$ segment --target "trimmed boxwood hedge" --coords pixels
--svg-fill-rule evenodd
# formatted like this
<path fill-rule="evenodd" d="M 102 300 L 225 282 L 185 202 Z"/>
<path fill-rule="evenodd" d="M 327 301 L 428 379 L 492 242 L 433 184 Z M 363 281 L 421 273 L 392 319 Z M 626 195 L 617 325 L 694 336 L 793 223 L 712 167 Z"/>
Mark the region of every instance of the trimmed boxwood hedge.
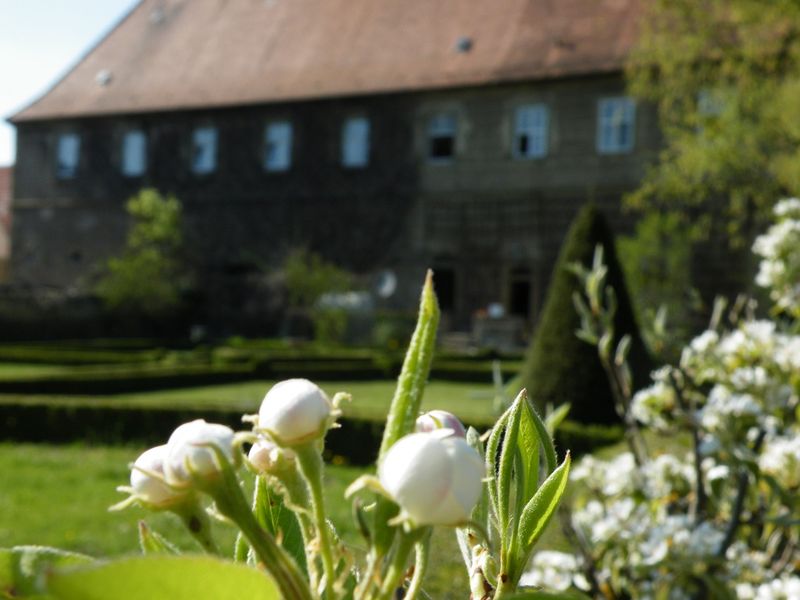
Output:
<path fill-rule="evenodd" d="M 199 418 L 212 422 L 224 423 L 235 429 L 242 429 L 241 412 L 232 410 L 150 409 L 127 407 L 109 407 L 71 406 L 67 403 L 0 404 L 0 430 L 4 441 L 60 443 L 83 442 L 110 444 L 126 443 L 147 446 L 163 443 L 179 424 Z M 326 440 L 326 458 L 358 465 L 372 464 L 376 458 L 382 436 L 383 422 L 345 417 L 339 419 L 342 427 L 329 431 Z M 590 452 L 599 447 L 618 442 L 622 437 L 622 427 L 588 426 L 566 420 L 556 435 L 556 444 L 561 456 L 568 448 L 574 457 Z"/>
<path fill-rule="evenodd" d="M 520 374 L 521 385 L 527 388 L 530 396 L 541 410 L 548 404 L 559 405 L 565 402 L 571 402 L 570 419 L 583 423 L 619 423 L 620 419 L 614 409 L 613 398 L 607 375 L 602 366 L 595 347 L 577 338 L 575 333 L 580 327 L 580 319 L 573 303 L 573 295 L 580 292 L 580 282 L 566 267 L 572 263 L 591 265 L 596 245 L 602 245 L 608 272 L 606 283 L 614 289 L 618 306 L 614 321 L 616 342 L 626 333 L 632 338 L 629 360 L 635 390 L 648 383 L 653 363 L 640 335 L 620 265 L 616 256 L 613 236 L 603 216 L 593 204 L 586 204 L 576 217 L 568 233 L 553 271 L 544 306 L 539 318 L 533 339 Z"/>

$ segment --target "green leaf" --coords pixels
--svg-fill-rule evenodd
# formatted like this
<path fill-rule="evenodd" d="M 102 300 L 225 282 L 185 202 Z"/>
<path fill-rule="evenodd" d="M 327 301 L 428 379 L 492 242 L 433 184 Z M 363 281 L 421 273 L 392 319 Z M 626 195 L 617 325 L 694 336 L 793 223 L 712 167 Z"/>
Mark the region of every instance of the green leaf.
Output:
<path fill-rule="evenodd" d="M 509 571 L 512 581 L 517 581 L 526 566 L 531 551 L 555 512 L 567 486 L 571 460 L 568 452 L 564 461 L 543 483 L 525 507 L 519 521 L 518 547 Z"/>
<path fill-rule="evenodd" d="M 216 600 L 280 600 L 279 592 L 273 581 L 265 572 L 237 563 L 230 562 L 207 556 L 166 556 L 162 555 L 128 558 L 92 566 L 58 571 L 48 577 L 48 592 L 57 600 L 161 600 L 196 600 L 200 598 L 212 598 Z"/>
<path fill-rule="evenodd" d="M 509 420 L 516 406 L 513 404 L 502 414 L 493 427 L 489 436 L 486 447 L 485 462 L 487 476 L 491 478 L 488 486 L 493 513 L 499 518 L 500 513 L 498 493 L 497 470 L 498 472 L 498 450 Z"/>
<path fill-rule="evenodd" d="M 428 271 L 421 295 L 418 321 L 407 351 L 393 400 L 389 411 L 379 454 L 379 460 L 397 440 L 413 431 L 420 408 L 425 384 L 429 375 L 440 314 L 438 303 L 433 286 L 433 271 Z"/>
<path fill-rule="evenodd" d="M 518 507 L 517 515 L 521 514 L 521 510 L 533 496 L 539 484 L 540 447 L 542 443 L 535 422 L 534 411 L 526 395 L 522 403 L 520 414 L 520 425 L 516 443 L 521 464 L 521 468 L 517 475 L 519 482 L 517 488 L 517 503 Z"/>
<path fill-rule="evenodd" d="M 511 509 L 512 491 L 512 476 L 514 464 L 518 454 L 517 441 L 523 404 L 525 400 L 525 391 L 522 390 L 512 405 L 512 411 L 505 430 L 500 453 L 497 475 L 497 497 L 499 510 L 498 515 L 501 538 L 504 542 L 509 534 L 509 523 L 513 517 Z"/>
<path fill-rule="evenodd" d="M 571 403 L 568 402 L 561 405 L 552 412 L 548 413 L 545 419 L 545 426 L 550 436 L 552 437 L 567 416 L 571 408 Z"/>
<path fill-rule="evenodd" d="M 143 554 L 171 554 L 176 555 L 180 553 L 177 548 L 161 535 L 149 527 L 145 521 L 139 521 L 138 526 L 140 547 Z"/>
<path fill-rule="evenodd" d="M 557 456 L 551 435 L 535 408 L 528 400 L 527 402 L 531 417 L 544 453 L 545 460 L 548 473 L 552 473 L 557 465 Z"/>
<path fill-rule="evenodd" d="M 54 567 L 76 565 L 91 562 L 92 558 L 88 556 L 47 547 L 35 546 L 20 546 L 9 549 L 0 549 L 0 597 L 19 598 L 47 598 L 44 594 L 44 575 L 46 571 Z"/>
<path fill-rule="evenodd" d="M 414 431 L 416 419 L 420 410 L 425 384 L 429 376 L 434 350 L 440 312 L 433 285 L 433 272 L 429 270 L 422 290 L 417 324 L 408 348 L 388 415 L 379 454 L 378 462 L 393 444 L 403 436 Z M 390 548 L 396 530 L 386 523 L 398 513 L 398 506 L 387 499 L 379 497 L 376 503 L 374 525 L 374 548 L 379 555 L 384 555 Z"/>
<path fill-rule="evenodd" d="M 256 482 L 255 497 L 255 517 L 259 524 L 276 539 L 295 561 L 302 571 L 307 574 L 305 548 L 299 523 L 296 514 L 285 506 L 282 496 L 269 487 L 264 477 L 257 477 Z"/>

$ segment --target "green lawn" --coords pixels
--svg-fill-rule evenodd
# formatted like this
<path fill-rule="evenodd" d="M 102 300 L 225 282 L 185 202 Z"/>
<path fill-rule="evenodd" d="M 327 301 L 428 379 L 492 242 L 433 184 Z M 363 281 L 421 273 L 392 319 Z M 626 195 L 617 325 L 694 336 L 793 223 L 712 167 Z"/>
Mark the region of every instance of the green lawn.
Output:
<path fill-rule="evenodd" d="M 62 365 L 39 364 L 33 363 L 8 363 L 0 362 L 0 380 L 9 379 L 17 379 L 21 377 L 31 377 L 40 376 L 61 374 L 69 371 L 70 367 Z"/>
<path fill-rule="evenodd" d="M 23 404 L 58 404 L 152 408 L 215 409 L 230 409 L 247 413 L 257 412 L 261 400 L 274 381 L 259 380 L 246 382 L 190 388 L 121 394 L 104 396 L 57 396 L 5 394 L 0 395 L 0 403 Z M 492 388 L 491 384 L 433 381 L 426 387 L 423 409 L 440 408 L 453 412 L 467 422 L 478 424 L 491 424 L 494 419 L 492 412 Z M 353 401 L 342 406 L 345 415 L 383 421 L 388 410 L 396 384 L 394 380 L 352 381 L 318 382 L 331 396 L 338 391 L 346 391 L 352 394 Z"/>
<path fill-rule="evenodd" d="M 115 514 L 107 511 L 108 507 L 125 497 L 115 491 L 117 485 L 126 484 L 129 476 L 128 465 L 143 449 L 131 447 L 60 446 L 24 444 L 0 444 L 0 471 L 3 475 L 0 485 L 0 547 L 24 544 L 50 545 L 103 557 L 138 552 L 137 522 L 142 519 L 185 549 L 196 550 L 194 544 L 173 516 L 163 513 L 154 514 L 135 507 Z M 464 598 L 468 583 L 453 531 L 442 529 L 434 535 L 428 590 L 433 598 Z M 346 543 L 357 549 L 360 545 L 360 539 L 352 522 L 350 506 L 343 497 L 345 487 L 364 471 L 351 467 L 329 466 L 326 471 L 326 497 L 330 516 Z M 217 537 L 223 547 L 232 548 L 234 531 L 220 523 L 217 527 Z"/>

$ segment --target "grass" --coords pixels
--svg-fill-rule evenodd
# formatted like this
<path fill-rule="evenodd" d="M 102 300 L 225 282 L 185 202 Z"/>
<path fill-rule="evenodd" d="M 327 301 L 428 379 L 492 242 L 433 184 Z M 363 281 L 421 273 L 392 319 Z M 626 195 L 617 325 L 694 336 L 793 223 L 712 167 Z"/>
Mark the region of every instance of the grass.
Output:
<path fill-rule="evenodd" d="M 133 407 L 151 409 L 183 408 L 201 411 L 205 409 L 225 409 L 247 413 L 257 412 L 261 399 L 275 381 L 257 380 L 245 382 L 190 388 L 100 396 L 63 396 L 6 394 L 0 395 L 0 404 L 67 404 L 71 406 Z M 492 409 L 493 388 L 490 384 L 432 381 L 426 387 L 423 409 L 438 408 L 451 411 L 465 421 L 478 425 L 491 424 L 494 420 Z M 338 391 L 346 391 L 352 394 L 352 402 L 344 404 L 342 408 L 346 416 L 383 421 L 388 410 L 396 384 L 394 380 L 354 381 L 318 382 L 331 396 Z"/>
<path fill-rule="evenodd" d="M 99 557 L 107 557 L 138 553 L 137 523 L 141 519 L 185 550 L 196 551 L 197 547 L 172 515 L 165 513 L 149 513 L 137 507 L 116 513 L 108 512 L 108 507 L 125 497 L 115 491 L 116 486 L 127 483 L 129 475 L 128 464 L 144 449 L 131 447 L 65 446 L 22 444 L 0 444 L 0 472 L 4 473 L 0 492 L 0 547 L 28 544 L 55 546 Z M 428 589 L 433 598 L 463 598 L 464 594 L 452 590 L 467 590 L 466 574 L 452 531 L 441 529 L 434 534 Z M 344 489 L 363 471 L 357 468 L 329 465 L 326 470 L 326 497 L 329 515 L 346 543 L 357 552 L 363 545 L 352 520 L 350 505 L 344 499 Z M 215 524 L 217 538 L 223 548 L 233 548 L 234 529 L 222 524 Z"/>
<path fill-rule="evenodd" d="M 62 365 L 41 364 L 33 363 L 6 363 L 0 362 L 0 379 L 5 380 L 14 380 L 19 378 L 61 374 L 69 371 L 69 367 Z"/>

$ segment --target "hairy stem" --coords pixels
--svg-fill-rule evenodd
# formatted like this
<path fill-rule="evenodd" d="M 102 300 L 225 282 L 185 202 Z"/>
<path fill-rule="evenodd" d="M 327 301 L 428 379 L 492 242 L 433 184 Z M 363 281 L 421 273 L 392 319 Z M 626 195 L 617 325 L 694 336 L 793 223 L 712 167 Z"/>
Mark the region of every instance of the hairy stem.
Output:
<path fill-rule="evenodd" d="M 325 578 L 325 595 L 328 600 L 334 600 L 334 585 L 336 577 L 332 543 L 325 512 L 322 476 L 322 459 L 320 454 L 313 444 L 306 445 L 295 448 L 301 472 L 307 481 L 311 495 L 311 502 Z"/>

